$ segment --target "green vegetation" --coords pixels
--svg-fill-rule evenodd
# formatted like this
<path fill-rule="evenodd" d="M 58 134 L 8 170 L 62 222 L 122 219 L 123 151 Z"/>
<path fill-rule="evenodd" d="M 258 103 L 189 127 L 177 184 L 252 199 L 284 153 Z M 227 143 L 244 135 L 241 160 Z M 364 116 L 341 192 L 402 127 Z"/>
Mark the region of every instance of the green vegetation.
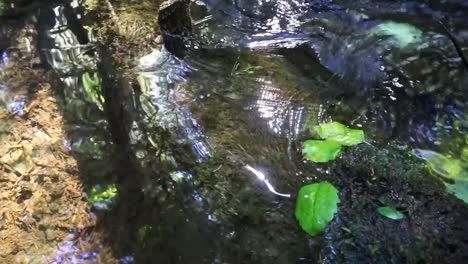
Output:
<path fill-rule="evenodd" d="M 313 127 L 313 132 L 323 139 L 332 140 L 337 142 L 343 146 L 350 146 L 362 143 L 366 140 L 365 139 L 364 133 L 362 130 L 349 128 L 342 124 L 338 122 L 329 122 L 331 123 L 326 123 L 318 125 Z"/>
<path fill-rule="evenodd" d="M 100 110 L 103 110 L 104 98 L 102 94 L 102 90 L 101 79 L 98 73 L 94 72 L 92 76 L 89 72 L 85 72 L 82 76 L 82 78 L 83 86 L 87 95 L 88 95 L 92 102 L 96 104 Z"/>
<path fill-rule="evenodd" d="M 237 71 L 236 74 L 239 75 L 253 75 L 258 72 L 264 69 L 264 67 L 259 65 L 255 66 L 250 64 L 246 64 L 248 65 L 242 69 Z"/>
<path fill-rule="evenodd" d="M 84 2 L 83 3 L 86 8 L 86 9 L 90 10 L 94 10 L 97 9 L 98 5 L 99 5 L 99 1 L 97 0 L 84 0 Z"/>
<path fill-rule="evenodd" d="M 108 185 L 105 189 L 98 185 L 92 188 L 90 192 L 88 194 L 88 201 L 95 206 L 98 204 L 105 205 L 109 205 L 112 201 L 112 199 L 116 197 L 117 193 L 118 193 L 115 184 Z"/>
<path fill-rule="evenodd" d="M 453 183 L 449 183 L 445 182 L 446 190 L 450 193 L 454 194 L 454 195 L 468 204 L 468 179 L 464 178 L 465 179 L 460 179 L 454 180 L 454 182 Z"/>
<path fill-rule="evenodd" d="M 344 125 L 338 122 L 331 122 L 318 125 L 312 128 L 314 134 L 320 138 L 326 140 L 308 140 L 304 142 L 303 149 L 303 153 L 307 159 L 313 162 L 327 162 L 336 159 L 341 150 L 341 146 L 350 146 L 359 144 L 365 142 L 365 136 L 362 130 L 348 128 Z"/>
<path fill-rule="evenodd" d="M 456 159 L 449 156 L 443 155 L 433 151 L 427 150 L 418 149 L 416 152 L 418 157 L 422 159 L 426 160 L 429 170 L 432 175 L 441 177 L 445 180 L 444 183 L 448 192 L 453 193 L 457 197 L 462 200 L 466 203 L 468 203 L 468 167 L 466 163 L 463 158 L 465 154 L 465 149 L 463 150 L 461 159 Z"/>
<path fill-rule="evenodd" d="M 328 182 L 321 182 L 319 183 L 311 184 L 302 187 L 299 192 L 296 205 L 295 216 L 303 230 L 312 236 L 316 235 L 323 231 L 326 225 L 333 219 L 334 215 L 337 211 L 337 204 L 340 202 L 337 189 L 331 184 Z"/>
<path fill-rule="evenodd" d="M 378 213 L 383 216 L 393 220 L 402 220 L 404 217 L 403 213 L 402 213 L 395 209 L 391 207 L 379 207 L 378 209 Z"/>
<path fill-rule="evenodd" d="M 0 0 L 0 18 L 3 14 L 5 9 L 5 2 L 4 4 L 3 0 Z"/>
<path fill-rule="evenodd" d="M 321 163 L 330 161 L 336 159 L 341 150 L 341 146 L 338 142 L 331 140 L 308 140 L 304 142 L 303 153 L 307 159 L 313 162 Z"/>

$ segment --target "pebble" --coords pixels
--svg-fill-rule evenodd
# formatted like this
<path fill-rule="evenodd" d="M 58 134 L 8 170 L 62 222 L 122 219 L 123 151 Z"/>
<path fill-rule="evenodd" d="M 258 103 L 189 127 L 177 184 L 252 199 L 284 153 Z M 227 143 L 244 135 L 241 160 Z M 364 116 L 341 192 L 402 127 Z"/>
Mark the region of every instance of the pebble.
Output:
<path fill-rule="evenodd" d="M 163 42 L 163 40 L 162 35 L 158 35 L 155 40 L 156 44 L 162 44 Z"/>

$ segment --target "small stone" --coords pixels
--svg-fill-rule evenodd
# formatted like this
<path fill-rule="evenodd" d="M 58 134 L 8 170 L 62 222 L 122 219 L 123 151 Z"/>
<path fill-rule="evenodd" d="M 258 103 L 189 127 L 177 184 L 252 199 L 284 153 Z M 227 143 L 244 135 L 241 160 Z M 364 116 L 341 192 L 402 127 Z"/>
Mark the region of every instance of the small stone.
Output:
<path fill-rule="evenodd" d="M 156 44 L 162 44 L 163 42 L 163 40 L 162 35 L 158 35 L 155 40 Z"/>
<path fill-rule="evenodd" d="M 45 231 L 45 235 L 46 239 L 50 241 L 55 239 L 56 238 L 55 233 L 55 231 L 51 229 L 46 229 Z"/>

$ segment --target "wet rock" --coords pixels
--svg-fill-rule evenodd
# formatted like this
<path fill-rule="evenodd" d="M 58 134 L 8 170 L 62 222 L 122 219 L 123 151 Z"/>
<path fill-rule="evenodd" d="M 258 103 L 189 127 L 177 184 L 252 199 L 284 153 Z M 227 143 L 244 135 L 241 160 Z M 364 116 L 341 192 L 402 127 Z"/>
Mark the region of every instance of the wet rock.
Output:
<path fill-rule="evenodd" d="M 185 46 L 187 42 L 187 38 L 189 38 L 192 30 L 192 26 L 189 9 L 190 4 L 190 0 L 167 0 L 161 4 L 159 11 L 158 22 L 165 46 L 170 52 L 181 58 L 184 56 L 186 50 Z"/>

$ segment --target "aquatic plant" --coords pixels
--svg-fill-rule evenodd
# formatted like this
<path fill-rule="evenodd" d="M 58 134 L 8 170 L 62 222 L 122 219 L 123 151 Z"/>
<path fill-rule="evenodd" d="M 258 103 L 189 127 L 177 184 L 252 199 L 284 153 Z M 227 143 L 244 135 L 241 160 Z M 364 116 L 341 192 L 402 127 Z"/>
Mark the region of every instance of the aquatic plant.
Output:
<path fill-rule="evenodd" d="M 264 69 L 264 67 L 259 65 L 253 66 L 255 65 L 248 64 L 242 69 L 237 71 L 236 74 L 239 75 L 253 75 L 258 72 Z"/>
<path fill-rule="evenodd" d="M 457 197 L 462 200 L 466 203 L 468 203 L 468 167 L 464 161 L 466 153 L 465 148 L 462 152 L 461 159 L 456 159 L 450 156 L 444 155 L 438 153 L 433 151 L 420 149 L 415 149 L 415 155 L 422 159 L 426 161 L 430 173 L 435 176 L 441 177 L 444 179 L 444 183 L 448 192 L 453 193 Z"/>
<path fill-rule="evenodd" d="M 359 144 L 365 142 L 365 136 L 363 130 L 356 129 L 352 129 L 338 122 L 329 122 L 331 123 L 326 123 L 318 125 L 313 127 L 313 132 L 323 139 L 332 140 L 337 142 L 343 146 L 350 146 Z"/>
<path fill-rule="evenodd" d="M 336 159 L 341 150 L 341 146 L 338 142 L 331 140 L 308 140 L 304 142 L 303 149 L 303 153 L 308 160 L 319 163 L 326 162 Z"/>
<path fill-rule="evenodd" d="M 359 144 L 365 141 L 365 136 L 363 130 L 349 128 L 338 122 L 331 122 L 318 125 L 312 127 L 313 134 L 324 140 L 308 140 L 304 142 L 302 152 L 309 161 L 321 163 L 326 162 L 336 159 L 341 150 L 341 146 L 350 146 Z"/>
<path fill-rule="evenodd" d="M 115 183 L 110 185 L 106 187 L 108 188 L 103 188 L 99 185 L 94 186 L 88 194 L 88 201 L 95 207 L 101 209 L 108 209 L 108 207 L 112 202 L 113 198 L 115 198 L 118 193 L 117 190 Z"/>
<path fill-rule="evenodd" d="M 338 190 L 330 183 L 325 181 L 323 182 L 303 186 L 300 190 L 297 199 L 295 214 L 296 218 L 303 230 L 312 236 L 314 236 L 322 232 L 326 226 L 333 218 L 337 210 L 337 206 L 340 201 L 338 195 Z"/>
<path fill-rule="evenodd" d="M 395 220 L 401 220 L 404 218 L 404 214 L 394 208 L 390 207 L 379 207 L 378 209 L 378 213 L 383 216 L 390 219 Z"/>
<path fill-rule="evenodd" d="M 102 91 L 101 79 L 98 73 L 94 72 L 92 76 L 89 72 L 85 72 L 82 76 L 83 87 L 86 93 L 89 97 L 93 103 L 95 103 L 97 107 L 101 110 L 103 110 L 104 100 L 103 94 Z"/>

